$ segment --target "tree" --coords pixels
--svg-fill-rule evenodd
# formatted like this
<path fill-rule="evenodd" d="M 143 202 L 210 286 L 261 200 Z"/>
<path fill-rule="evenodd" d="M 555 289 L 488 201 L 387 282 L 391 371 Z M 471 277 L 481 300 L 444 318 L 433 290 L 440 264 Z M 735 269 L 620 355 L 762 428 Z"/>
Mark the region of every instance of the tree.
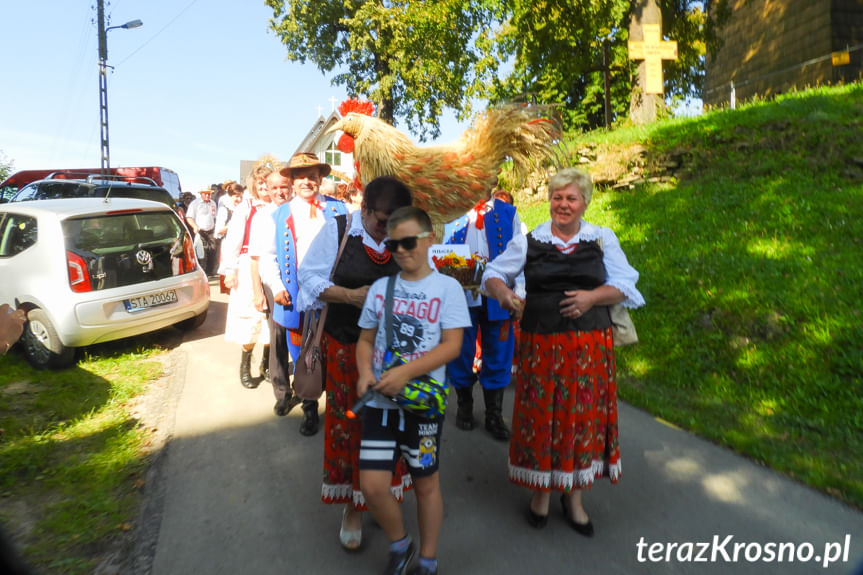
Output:
<path fill-rule="evenodd" d="M 630 0 L 500 0 L 506 11 L 504 23 L 495 39 L 504 58 L 512 58 L 515 66 L 509 76 L 492 83 L 487 95 L 493 101 L 504 101 L 526 96 L 548 104 L 558 104 L 567 127 L 589 129 L 604 125 L 604 81 L 602 67 L 603 43 L 608 43 L 611 105 L 614 116 L 624 117 L 628 109 L 636 64 L 628 58 L 628 28 L 632 7 Z M 708 20 L 702 8 L 703 2 L 696 0 L 659 0 L 663 16 L 663 36 L 678 41 L 678 60 L 664 65 L 666 96 L 674 100 L 700 95 L 703 83 L 706 46 L 715 40 L 715 28 L 723 22 L 726 0 L 716 0 L 712 3 L 721 17 Z"/>
<path fill-rule="evenodd" d="M 0 181 L 2 181 L 9 177 L 14 171 L 14 166 L 12 161 L 0 150 Z"/>
<path fill-rule="evenodd" d="M 425 3 L 402 0 L 265 0 L 275 13 L 269 24 L 288 49 L 288 58 L 298 62 L 312 61 L 325 73 L 337 71 L 332 83 L 346 86 L 351 96 L 366 95 L 378 105 L 378 116 L 392 124 L 397 117 L 422 139 L 439 135 L 439 118 L 445 106 L 457 111 L 460 120 L 471 116 L 471 98 L 487 99 L 494 103 L 525 99 L 558 106 L 566 128 L 592 128 L 604 125 L 604 101 L 603 50 L 607 44 L 612 116 L 624 117 L 628 110 L 636 65 L 628 58 L 628 26 L 632 9 L 631 0 L 439 0 Z M 715 29 L 728 17 L 727 0 L 659 0 L 663 15 L 663 35 L 678 42 L 678 61 L 665 64 L 666 97 L 675 100 L 701 94 L 707 48 L 715 39 Z M 497 71 L 511 68 L 508 74 L 500 77 Z M 710 10 L 711 18 L 705 17 L 705 6 Z"/>
<path fill-rule="evenodd" d="M 376 104 L 379 117 L 392 124 L 399 118 L 422 140 L 440 135 L 439 120 L 445 106 L 457 110 L 461 119 L 468 117 L 471 111 L 470 101 L 484 77 L 493 71 L 487 66 L 496 62 L 488 56 L 493 53 L 488 24 L 494 17 L 493 9 L 481 0 L 440 0 L 424 3 L 401 0 L 265 0 L 275 13 L 269 24 L 287 48 L 289 59 L 300 62 L 312 61 L 324 73 L 336 72 L 332 82 L 346 87 L 350 96 L 366 96 Z"/>

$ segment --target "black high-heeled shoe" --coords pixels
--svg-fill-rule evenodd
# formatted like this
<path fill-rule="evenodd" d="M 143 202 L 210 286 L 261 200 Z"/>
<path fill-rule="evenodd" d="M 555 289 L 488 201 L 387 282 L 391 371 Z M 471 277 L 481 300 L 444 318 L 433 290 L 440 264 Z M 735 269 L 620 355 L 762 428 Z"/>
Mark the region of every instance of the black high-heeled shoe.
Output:
<path fill-rule="evenodd" d="M 533 528 L 540 529 L 545 527 L 547 523 L 548 519 L 548 514 L 542 515 L 535 513 L 529 504 L 528 511 L 528 522 Z"/>
<path fill-rule="evenodd" d="M 594 528 L 592 523 L 589 519 L 587 523 L 577 523 L 570 514 L 566 505 L 566 496 L 562 492 L 560 500 L 564 516 L 571 527 L 578 533 L 587 537 L 592 537 L 594 534 Z"/>

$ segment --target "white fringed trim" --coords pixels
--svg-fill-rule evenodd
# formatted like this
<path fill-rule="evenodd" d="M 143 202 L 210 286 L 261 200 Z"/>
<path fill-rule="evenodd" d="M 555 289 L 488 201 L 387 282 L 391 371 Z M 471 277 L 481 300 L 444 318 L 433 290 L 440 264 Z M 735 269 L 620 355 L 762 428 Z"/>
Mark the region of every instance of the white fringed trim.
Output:
<path fill-rule="evenodd" d="M 360 490 L 354 490 L 352 484 L 342 484 L 336 485 L 322 484 L 322 499 L 330 501 L 350 498 L 355 506 L 366 506 L 365 499 Z M 411 475 L 407 474 L 402 477 L 402 481 L 401 485 L 391 486 L 391 491 L 394 497 L 400 501 L 403 499 L 404 491 L 410 488 L 412 484 Z"/>
<path fill-rule="evenodd" d="M 549 488 L 551 473 L 538 471 L 515 466 L 509 463 L 509 474 L 510 478 L 525 484 L 542 488 Z"/>
<path fill-rule="evenodd" d="M 348 498 L 353 493 L 352 485 L 348 484 L 331 485 L 329 484 L 322 484 L 322 499 L 327 500 L 333 500 Z"/>
<path fill-rule="evenodd" d="M 589 468 L 573 472 L 551 471 L 538 471 L 515 466 L 509 463 L 509 477 L 518 482 L 533 487 L 558 490 L 570 490 L 574 487 L 588 487 L 592 485 L 595 479 L 607 476 L 613 481 L 617 481 L 621 475 L 621 464 L 619 460 L 616 464 L 610 466 L 603 460 L 594 460 Z"/>
<path fill-rule="evenodd" d="M 601 227 L 590 223 L 582 219 L 580 223 L 579 231 L 570 239 L 570 243 L 576 243 L 580 241 L 592 241 L 601 238 Z M 551 221 L 549 220 L 536 227 L 530 234 L 536 241 L 549 244 L 554 243 L 553 236 L 551 228 Z M 558 242 L 562 242 L 558 237 Z"/>

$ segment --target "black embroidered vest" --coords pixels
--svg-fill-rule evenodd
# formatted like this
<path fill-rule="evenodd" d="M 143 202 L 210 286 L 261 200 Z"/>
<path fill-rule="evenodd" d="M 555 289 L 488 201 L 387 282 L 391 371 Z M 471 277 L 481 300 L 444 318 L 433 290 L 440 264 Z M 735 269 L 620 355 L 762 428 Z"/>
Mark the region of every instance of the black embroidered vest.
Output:
<path fill-rule="evenodd" d="M 591 290 L 603 285 L 607 278 L 602 258 L 603 254 L 597 241 L 581 241 L 572 253 L 566 254 L 559 251 L 553 244 L 540 242 L 528 235 L 528 250 L 524 269 L 527 295 L 525 308 L 521 323 L 521 330 L 536 333 L 559 333 L 567 331 L 588 331 L 605 329 L 611 326 L 608 306 L 595 306 L 582 316 L 575 319 L 565 318 L 560 314 L 560 302 L 565 298 L 564 291 L 580 289 Z"/>
<path fill-rule="evenodd" d="M 337 286 L 353 289 L 366 285 L 370 285 L 379 278 L 400 272 L 400 268 L 392 256 L 384 265 L 379 265 L 372 261 L 365 250 L 362 236 L 349 236 L 346 243 L 345 248 L 333 277 L 333 283 Z M 346 344 L 352 344 L 357 342 L 361 331 L 358 325 L 361 309 L 350 304 L 328 303 L 329 308 L 325 324 L 326 333 L 341 343 Z M 354 217 L 361 217 L 358 212 Z"/>

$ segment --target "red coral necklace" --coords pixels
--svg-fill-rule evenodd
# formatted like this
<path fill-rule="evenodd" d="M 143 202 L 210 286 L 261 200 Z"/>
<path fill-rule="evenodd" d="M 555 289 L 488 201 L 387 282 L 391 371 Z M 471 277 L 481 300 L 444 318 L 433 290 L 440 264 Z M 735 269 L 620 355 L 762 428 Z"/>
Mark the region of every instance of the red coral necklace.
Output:
<path fill-rule="evenodd" d="M 374 250 L 367 245 L 363 244 L 366 252 L 369 257 L 372 261 L 378 265 L 384 265 L 389 261 L 391 257 L 391 253 L 385 249 L 383 253 L 379 253 Z"/>

